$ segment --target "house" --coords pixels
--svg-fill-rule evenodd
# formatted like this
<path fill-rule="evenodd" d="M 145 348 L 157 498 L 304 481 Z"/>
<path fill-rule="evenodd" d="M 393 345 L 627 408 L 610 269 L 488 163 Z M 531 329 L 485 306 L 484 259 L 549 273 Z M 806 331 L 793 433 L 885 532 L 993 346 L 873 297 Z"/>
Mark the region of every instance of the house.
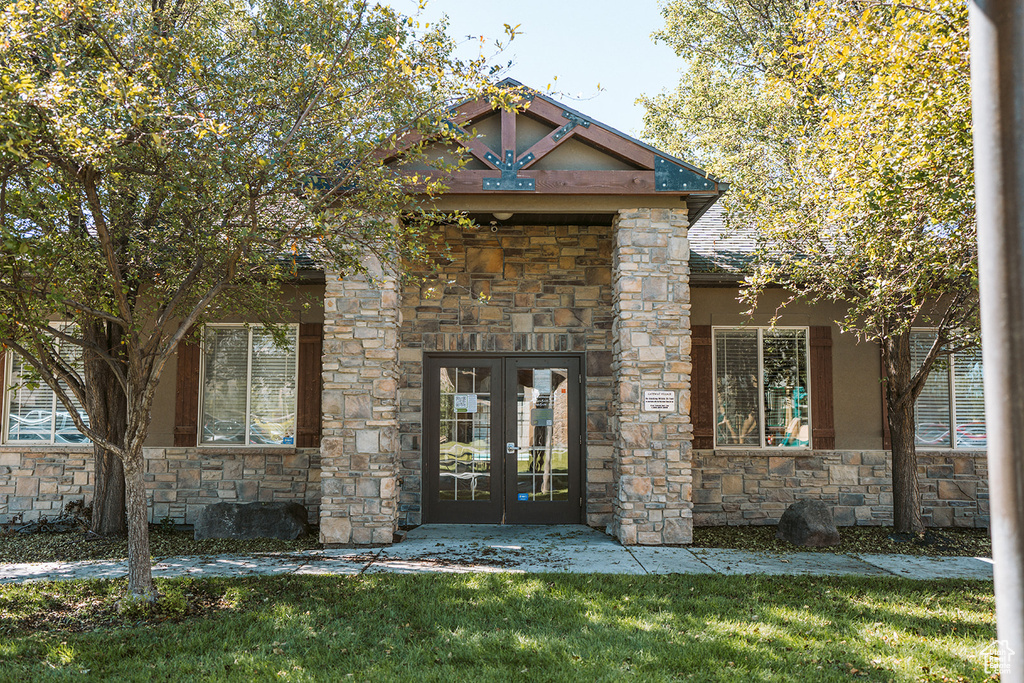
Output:
<path fill-rule="evenodd" d="M 191 523 L 205 504 L 220 501 L 292 500 L 305 504 L 325 544 L 390 544 L 396 526 L 426 523 L 579 523 L 607 529 L 625 544 L 686 544 L 695 525 L 775 523 L 792 501 L 810 496 L 831 504 L 841 525 L 891 523 L 891 473 L 885 441 L 878 348 L 839 333 L 832 321 L 842 316 L 840 306 L 790 306 L 774 328 L 767 313 L 747 318 L 736 298 L 741 275 L 732 252 L 742 249 L 742 236 L 724 234 L 716 203 L 728 184 L 537 93 L 523 111 L 496 111 L 485 101 L 466 102 L 453 112 L 453 124 L 478 132 L 466 145 L 469 164 L 451 177 L 437 208 L 468 211 L 480 229 L 445 228 L 446 251 L 419 284 L 403 286 L 380 270 L 356 278 L 316 272 L 292 285 L 284 305 L 294 344 L 285 351 L 240 319 L 206 327 L 200 345 L 183 345 L 159 389 L 147 454 L 152 519 Z M 927 523 L 936 526 L 987 526 L 984 422 L 980 407 L 980 357 L 965 354 L 938 368 L 920 404 L 920 475 Z M 0 517 L 54 515 L 66 501 L 91 494 L 90 448 L 63 424 L 51 393 L 22 387 L 4 393 L 0 465 Z M 18 360 L 7 357 L 6 387 L 16 383 Z M 768 294 L 763 310 L 772 312 L 784 293 Z M 299 304 L 305 297 L 319 303 L 308 311 Z"/>

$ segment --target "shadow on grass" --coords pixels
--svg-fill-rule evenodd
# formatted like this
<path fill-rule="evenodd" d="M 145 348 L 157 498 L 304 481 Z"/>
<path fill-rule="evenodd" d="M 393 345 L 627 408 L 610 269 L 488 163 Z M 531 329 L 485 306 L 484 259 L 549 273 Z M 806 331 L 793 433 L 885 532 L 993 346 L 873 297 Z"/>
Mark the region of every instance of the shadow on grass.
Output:
<path fill-rule="evenodd" d="M 163 615 L 114 628 L 105 627 L 89 632 L 27 630 L 19 625 L 27 609 L 55 609 L 57 585 L 0 589 L 0 612 L 8 623 L 0 649 L 0 679 L 80 678 L 136 680 L 428 680 L 702 680 L 707 681 L 986 680 L 977 652 L 995 638 L 991 582 L 907 582 L 896 579 L 779 577 L 548 575 L 489 574 L 337 577 L 274 577 L 164 581 L 160 589 L 173 595 L 209 596 L 211 608 L 200 615 Z M 92 589 L 101 605 L 111 597 L 99 582 L 67 599 L 82 602 Z"/>

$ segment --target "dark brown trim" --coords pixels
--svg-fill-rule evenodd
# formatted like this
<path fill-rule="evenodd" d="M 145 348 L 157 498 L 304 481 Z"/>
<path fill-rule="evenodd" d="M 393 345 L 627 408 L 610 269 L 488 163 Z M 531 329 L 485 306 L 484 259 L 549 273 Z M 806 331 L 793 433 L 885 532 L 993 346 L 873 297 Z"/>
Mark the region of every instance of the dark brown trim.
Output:
<path fill-rule="evenodd" d="M 692 365 L 691 388 L 691 419 L 693 423 L 694 435 L 693 448 L 698 449 L 710 449 L 714 447 L 714 437 L 715 415 L 712 356 L 712 329 L 710 325 L 699 325 L 691 327 L 691 357 Z"/>
<path fill-rule="evenodd" d="M 655 175 L 653 171 L 634 170 L 527 170 L 518 172 L 518 177 L 535 179 L 535 190 L 532 194 L 522 192 L 518 194 L 625 195 L 650 195 L 667 196 L 693 194 L 684 192 L 657 192 L 655 188 Z M 494 190 L 484 190 L 483 179 L 499 177 L 491 170 L 460 170 L 457 175 L 438 177 L 449 189 L 447 194 L 496 194 Z M 424 171 L 417 171 L 420 177 L 424 176 Z"/>
<path fill-rule="evenodd" d="M 810 326 L 810 375 L 812 410 L 812 449 L 835 450 L 832 347 L 832 326 Z"/>
<path fill-rule="evenodd" d="M 571 129 L 556 140 L 555 136 L 558 132 L 558 128 L 547 136 L 536 143 L 519 158 L 534 154 L 533 158 L 524 164 L 521 168 L 523 170 L 527 169 L 564 142 L 572 138 L 580 126 Z"/>
<path fill-rule="evenodd" d="M 321 435 L 321 391 L 322 343 L 323 323 L 302 323 L 299 327 L 298 354 L 298 365 L 296 446 L 302 448 L 319 448 Z"/>
<path fill-rule="evenodd" d="M 622 160 L 636 165 L 643 169 L 654 170 L 655 155 L 654 151 L 611 132 L 595 123 L 587 127 L 577 126 L 576 137 L 598 149 Z M 568 121 L 562 114 L 567 110 L 538 97 L 532 100 L 524 112 L 527 115 L 559 128 Z"/>
<path fill-rule="evenodd" d="M 177 352 L 177 367 L 174 442 L 175 447 L 185 447 L 196 446 L 198 442 L 199 383 L 200 371 L 200 344 L 186 336 L 186 340 L 179 342 Z"/>
<path fill-rule="evenodd" d="M 512 150 L 514 154 L 516 150 L 516 111 L 508 110 L 503 109 L 500 114 L 501 136 L 501 153 L 499 156 L 503 157 L 505 150 Z"/>
<path fill-rule="evenodd" d="M 492 169 L 497 172 L 498 168 L 487 156 L 488 153 L 494 154 L 491 149 L 478 137 L 472 137 L 465 133 L 466 138 L 458 141 L 460 145 L 464 147 L 477 159 Z"/>

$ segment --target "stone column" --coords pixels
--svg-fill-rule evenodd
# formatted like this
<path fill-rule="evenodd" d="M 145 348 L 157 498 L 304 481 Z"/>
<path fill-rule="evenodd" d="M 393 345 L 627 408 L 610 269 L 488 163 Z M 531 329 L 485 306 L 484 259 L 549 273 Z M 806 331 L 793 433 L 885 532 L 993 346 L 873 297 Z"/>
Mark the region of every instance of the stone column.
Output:
<path fill-rule="evenodd" d="M 613 407 L 615 495 L 610 532 L 626 545 L 686 544 L 692 542 L 692 425 L 689 417 L 691 362 L 688 222 L 686 209 L 622 209 L 617 217 L 613 263 L 613 370 L 616 388 Z M 673 391 L 676 407 L 667 412 L 643 411 L 643 392 L 652 391 Z"/>
<path fill-rule="evenodd" d="M 322 437 L 320 539 L 322 543 L 346 545 L 391 544 L 397 523 L 398 509 L 398 336 L 401 319 L 398 282 L 375 262 L 367 275 L 343 276 L 329 271 L 326 277 L 323 364 Z"/>

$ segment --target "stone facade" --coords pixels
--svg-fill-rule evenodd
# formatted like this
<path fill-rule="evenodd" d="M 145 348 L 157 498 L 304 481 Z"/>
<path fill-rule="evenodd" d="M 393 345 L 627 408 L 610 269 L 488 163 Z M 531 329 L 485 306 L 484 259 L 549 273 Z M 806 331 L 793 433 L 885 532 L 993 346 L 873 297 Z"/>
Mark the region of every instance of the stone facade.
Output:
<path fill-rule="evenodd" d="M 689 260 L 686 210 L 634 209 L 619 211 L 616 228 L 612 283 L 614 307 L 612 372 L 616 376 L 611 431 L 618 436 L 614 446 L 616 485 L 611 531 L 624 545 L 688 544 L 692 539 L 691 478 L 692 428 L 689 415 L 691 363 Z M 664 412 L 643 411 L 643 391 L 673 391 L 676 401 L 675 410 Z"/>
<path fill-rule="evenodd" d="M 887 451 L 807 451 L 800 453 L 783 453 L 762 451 L 719 450 L 694 452 L 694 522 L 697 526 L 776 524 L 789 503 L 806 498 L 818 499 L 832 506 L 837 525 L 892 525 L 891 457 Z M 989 512 L 987 462 L 985 452 L 969 451 L 918 452 L 918 473 L 925 525 L 940 527 L 987 527 Z"/>
<path fill-rule="evenodd" d="M 445 233 L 446 252 L 436 273 L 424 274 L 421 286 L 406 288 L 402 298 L 401 359 L 400 378 L 401 478 L 400 523 L 419 524 L 422 520 L 421 452 L 423 355 L 430 352 L 507 353 L 528 352 L 585 353 L 587 436 L 585 475 L 586 522 L 592 526 L 606 526 L 611 520 L 613 492 L 612 433 L 609 420 L 612 396 L 611 355 L 612 304 L 611 277 L 612 228 L 608 226 L 504 226 L 468 231 L 452 226 Z"/>
<path fill-rule="evenodd" d="M 146 470 L 145 476 L 151 523 L 169 519 L 177 523 L 193 524 L 203 506 L 216 502 L 294 502 L 304 505 L 309 513 L 309 521 L 315 524 L 319 516 L 320 496 L 320 458 L 317 449 L 146 448 L 145 452 Z M 6 446 L 0 454 L 0 521 L 7 521 L 19 514 L 24 522 L 42 517 L 54 518 L 69 501 L 82 500 L 91 503 L 94 482 L 91 448 L 39 446 L 14 449 Z"/>
<path fill-rule="evenodd" d="M 401 318 L 398 302 L 398 285 L 395 278 L 383 272 L 378 265 L 369 267 L 369 274 L 342 278 L 336 273 L 327 273 L 323 346 L 322 427 L 322 502 L 320 522 L 320 539 L 324 544 L 345 545 L 391 544 L 398 520 L 398 334 Z"/>

